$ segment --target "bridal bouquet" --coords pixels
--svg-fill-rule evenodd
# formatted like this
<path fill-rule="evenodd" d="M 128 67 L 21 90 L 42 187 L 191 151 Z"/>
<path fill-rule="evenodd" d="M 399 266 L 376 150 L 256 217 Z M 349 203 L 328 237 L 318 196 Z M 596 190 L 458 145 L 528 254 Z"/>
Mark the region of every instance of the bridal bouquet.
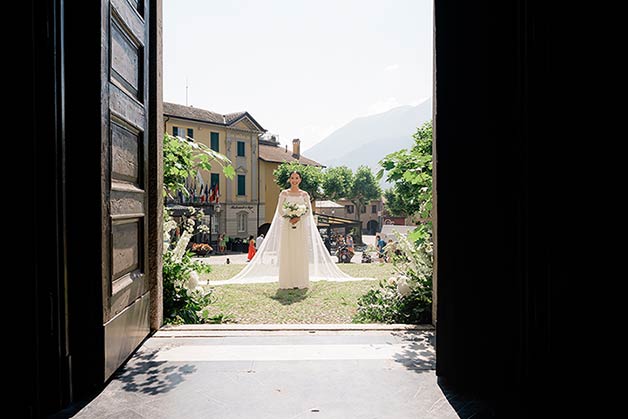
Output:
<path fill-rule="evenodd" d="M 283 207 L 283 217 L 290 219 L 294 218 L 298 218 L 302 216 L 307 213 L 307 206 L 304 204 L 299 204 L 292 202 L 284 202 Z M 296 225 L 292 225 L 292 229 L 296 229 Z"/>

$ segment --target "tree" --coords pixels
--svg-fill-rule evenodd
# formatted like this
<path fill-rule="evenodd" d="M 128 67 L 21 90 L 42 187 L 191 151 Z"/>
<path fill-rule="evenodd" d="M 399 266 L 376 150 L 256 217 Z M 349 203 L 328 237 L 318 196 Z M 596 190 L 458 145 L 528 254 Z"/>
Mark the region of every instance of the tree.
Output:
<path fill-rule="evenodd" d="M 416 144 L 409 150 L 404 149 L 390 154 L 379 162 L 383 169 L 378 172 L 377 176 L 378 180 L 387 172 L 386 181 L 395 183 L 389 196 L 393 197 L 391 205 L 386 204 L 386 208 L 394 215 L 405 216 L 417 216 L 427 220 L 431 217 L 432 203 L 432 121 L 428 121 L 416 130 L 418 131 L 413 136 Z"/>
<path fill-rule="evenodd" d="M 416 230 L 410 239 L 418 239 L 425 236 L 431 232 L 432 192 L 432 121 L 430 120 L 419 127 L 413 137 L 415 142 L 412 148 L 408 150 L 404 149 L 390 154 L 379 162 L 383 169 L 378 172 L 377 176 L 379 180 L 387 172 L 386 180 L 395 184 L 386 196 L 391 198 L 385 208 L 394 215 L 413 216 L 423 220 L 430 220 L 423 227 Z"/>
<path fill-rule="evenodd" d="M 326 198 L 333 200 L 337 200 L 349 196 L 353 179 L 353 173 L 351 169 L 345 166 L 341 166 L 339 167 L 335 167 L 329 168 L 324 172 L 322 186 Z"/>
<path fill-rule="evenodd" d="M 361 208 L 367 205 L 372 200 L 381 198 L 381 190 L 374 175 L 369 167 L 363 165 L 358 168 L 353 177 L 347 198 L 356 205 L 356 220 L 360 219 Z"/>
<path fill-rule="evenodd" d="M 405 206 L 401 196 L 400 196 L 397 188 L 392 187 L 384 191 L 385 206 L 387 210 L 392 216 L 398 216 L 407 217 Z"/>
<path fill-rule="evenodd" d="M 300 185 L 300 189 L 307 191 L 312 199 L 318 199 L 322 197 L 322 194 L 320 190 L 323 178 L 322 169 L 316 166 L 309 166 L 303 165 L 297 162 L 293 162 L 289 163 L 282 163 L 273 173 L 276 184 L 282 189 L 288 188 L 290 186 L 289 181 L 290 173 L 297 170 L 302 176 L 302 181 Z"/>

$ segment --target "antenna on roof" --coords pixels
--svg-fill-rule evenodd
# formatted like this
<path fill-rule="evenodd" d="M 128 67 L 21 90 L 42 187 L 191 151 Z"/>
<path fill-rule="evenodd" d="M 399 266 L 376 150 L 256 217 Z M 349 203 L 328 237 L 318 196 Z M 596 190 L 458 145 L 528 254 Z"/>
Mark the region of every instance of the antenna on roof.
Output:
<path fill-rule="evenodd" d="M 186 91 L 186 106 L 188 106 L 188 79 L 186 76 L 186 83 L 185 87 Z"/>

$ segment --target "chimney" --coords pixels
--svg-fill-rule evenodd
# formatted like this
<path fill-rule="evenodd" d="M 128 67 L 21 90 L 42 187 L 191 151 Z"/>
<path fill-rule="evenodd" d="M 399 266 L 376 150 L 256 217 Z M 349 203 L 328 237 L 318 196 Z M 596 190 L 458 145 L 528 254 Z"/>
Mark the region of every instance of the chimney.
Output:
<path fill-rule="evenodd" d="M 294 139 L 292 140 L 293 146 L 293 152 L 292 156 L 298 160 L 299 158 L 300 160 L 300 139 Z"/>

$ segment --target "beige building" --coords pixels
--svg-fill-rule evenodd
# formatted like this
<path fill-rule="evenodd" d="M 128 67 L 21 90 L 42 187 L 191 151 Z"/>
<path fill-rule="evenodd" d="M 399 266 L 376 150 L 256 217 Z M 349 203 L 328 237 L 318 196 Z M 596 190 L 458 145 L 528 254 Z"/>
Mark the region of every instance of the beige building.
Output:
<path fill-rule="evenodd" d="M 344 218 L 357 220 L 356 211 L 360 211 L 359 220 L 361 221 L 363 234 L 372 235 L 381 230 L 382 221 L 382 217 L 384 209 L 382 200 L 372 200 L 366 205 L 359 209 L 357 209 L 354 203 L 347 199 L 340 199 L 335 202 L 344 207 Z"/>
<path fill-rule="evenodd" d="M 218 185 L 219 197 L 217 202 L 197 202 L 193 204 L 203 207 L 211 223 L 211 240 L 215 241 L 219 233 L 226 233 L 229 237 L 247 239 L 251 234 L 256 238 L 259 231 L 266 232 L 275 211 L 280 189 L 274 181 L 273 172 L 283 162 L 299 161 L 303 164 L 322 166 L 318 163 L 300 155 L 300 140 L 296 139 L 292 141 L 292 148 L 281 147 L 276 138 L 268 135 L 262 136 L 267 131 L 247 112 L 240 112 L 223 115 L 210 111 L 197 108 L 164 102 L 164 128 L 167 133 L 199 142 L 226 156 L 231 160 L 236 173 L 235 179 L 230 180 L 225 178 L 219 165 L 214 163 L 212 172 L 199 174 L 203 183 L 212 190 Z"/>
<path fill-rule="evenodd" d="M 325 215 L 346 218 L 346 210 L 345 206 L 339 204 L 333 201 L 327 200 L 317 200 L 316 203 L 317 213 Z"/>

